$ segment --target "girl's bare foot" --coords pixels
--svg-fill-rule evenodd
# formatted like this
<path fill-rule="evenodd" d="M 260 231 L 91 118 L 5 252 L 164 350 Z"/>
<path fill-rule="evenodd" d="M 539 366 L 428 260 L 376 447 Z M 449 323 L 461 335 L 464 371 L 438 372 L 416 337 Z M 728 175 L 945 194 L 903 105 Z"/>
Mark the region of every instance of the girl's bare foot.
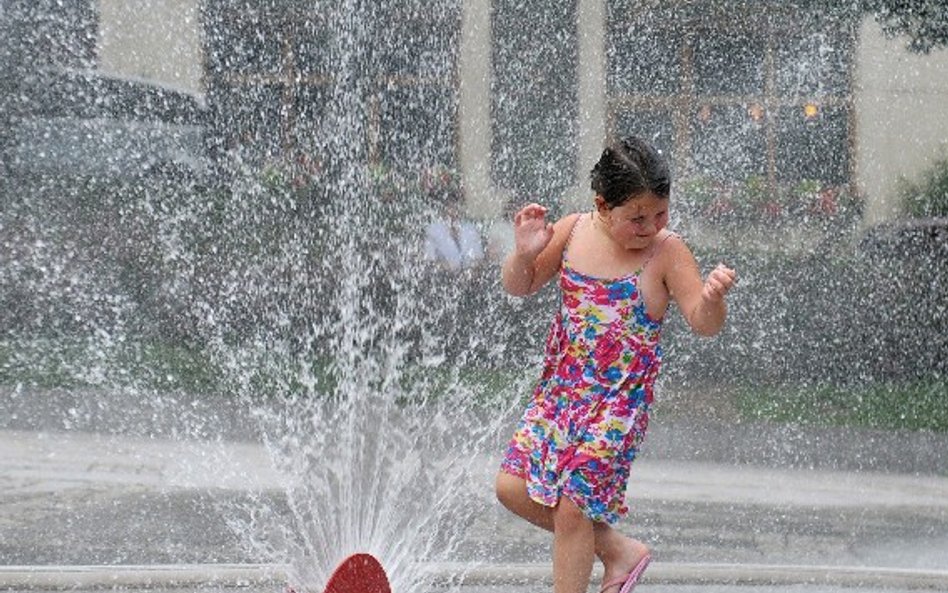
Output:
<path fill-rule="evenodd" d="M 622 545 L 614 547 L 611 555 L 604 554 L 600 556 L 604 566 L 603 583 L 609 583 L 626 577 L 650 551 L 642 542 L 626 536 L 620 536 L 623 540 Z M 602 588 L 600 593 L 617 593 L 621 587 L 622 580 L 617 584 Z"/>

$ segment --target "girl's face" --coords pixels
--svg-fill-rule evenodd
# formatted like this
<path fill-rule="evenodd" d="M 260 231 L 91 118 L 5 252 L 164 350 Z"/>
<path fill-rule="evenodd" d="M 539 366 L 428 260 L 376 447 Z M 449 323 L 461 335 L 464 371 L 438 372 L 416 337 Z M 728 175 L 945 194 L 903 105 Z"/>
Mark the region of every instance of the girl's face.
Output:
<path fill-rule="evenodd" d="M 610 209 L 603 198 L 598 195 L 595 200 L 598 212 L 609 236 L 625 249 L 642 249 L 648 247 L 656 235 L 668 224 L 668 214 L 669 199 L 660 197 L 650 192 L 646 192 L 632 197 L 621 205 Z"/>

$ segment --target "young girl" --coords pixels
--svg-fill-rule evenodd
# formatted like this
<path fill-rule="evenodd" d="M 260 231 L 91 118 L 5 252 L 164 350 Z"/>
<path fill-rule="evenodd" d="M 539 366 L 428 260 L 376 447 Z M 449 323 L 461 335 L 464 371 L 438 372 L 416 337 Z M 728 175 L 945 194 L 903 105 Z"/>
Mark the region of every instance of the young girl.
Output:
<path fill-rule="evenodd" d="M 510 295 L 528 296 L 558 275 L 563 301 L 547 338 L 544 368 L 538 384 L 506 452 L 496 483 L 497 498 L 510 510 L 530 522 L 553 533 L 554 592 L 559 593 L 586 593 L 595 556 L 604 564 L 603 593 L 629 593 L 652 558 L 645 545 L 616 531 L 611 525 L 628 512 L 624 500 L 630 465 L 645 435 L 661 353 L 658 343 L 664 313 L 673 299 L 694 331 L 708 337 L 720 331 L 726 316 L 724 297 L 735 281 L 735 271 L 720 265 L 702 282 L 696 259 L 680 237 L 665 229 L 668 220 L 670 177 L 667 165 L 655 148 L 635 137 L 608 146 L 591 173 L 595 209 L 590 212 L 569 215 L 551 225 L 546 219 L 547 208 L 537 204 L 526 205 L 514 217 L 515 247 L 505 260 L 501 279 Z"/>

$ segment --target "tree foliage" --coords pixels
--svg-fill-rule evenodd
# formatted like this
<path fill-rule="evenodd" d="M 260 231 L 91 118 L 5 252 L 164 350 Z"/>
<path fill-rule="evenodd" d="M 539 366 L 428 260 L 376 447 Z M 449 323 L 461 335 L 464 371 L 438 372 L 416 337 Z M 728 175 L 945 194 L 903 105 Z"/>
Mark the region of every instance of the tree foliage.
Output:
<path fill-rule="evenodd" d="M 948 2 L 944 0 L 863 0 L 865 10 L 873 15 L 885 33 L 891 37 L 898 36 L 908 36 L 908 49 L 918 53 L 928 53 L 934 49 L 948 47 Z"/>
<path fill-rule="evenodd" d="M 936 161 L 930 168 L 923 172 L 918 180 L 902 180 L 900 190 L 903 202 L 907 207 L 910 214 L 917 217 L 948 217 L 948 158 L 943 158 Z"/>

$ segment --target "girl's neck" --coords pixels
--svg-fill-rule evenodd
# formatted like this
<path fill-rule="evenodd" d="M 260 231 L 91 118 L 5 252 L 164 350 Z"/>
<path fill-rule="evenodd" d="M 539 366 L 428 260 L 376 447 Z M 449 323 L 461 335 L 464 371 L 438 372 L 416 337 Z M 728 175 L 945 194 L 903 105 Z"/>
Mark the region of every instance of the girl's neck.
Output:
<path fill-rule="evenodd" d="M 608 223 L 598 210 L 593 210 L 590 215 L 592 227 L 596 233 L 607 240 L 608 244 L 614 251 L 616 255 L 621 256 L 644 252 L 649 249 L 654 241 L 650 241 L 649 245 L 639 248 L 631 248 L 623 245 L 615 238 L 610 229 Z"/>

